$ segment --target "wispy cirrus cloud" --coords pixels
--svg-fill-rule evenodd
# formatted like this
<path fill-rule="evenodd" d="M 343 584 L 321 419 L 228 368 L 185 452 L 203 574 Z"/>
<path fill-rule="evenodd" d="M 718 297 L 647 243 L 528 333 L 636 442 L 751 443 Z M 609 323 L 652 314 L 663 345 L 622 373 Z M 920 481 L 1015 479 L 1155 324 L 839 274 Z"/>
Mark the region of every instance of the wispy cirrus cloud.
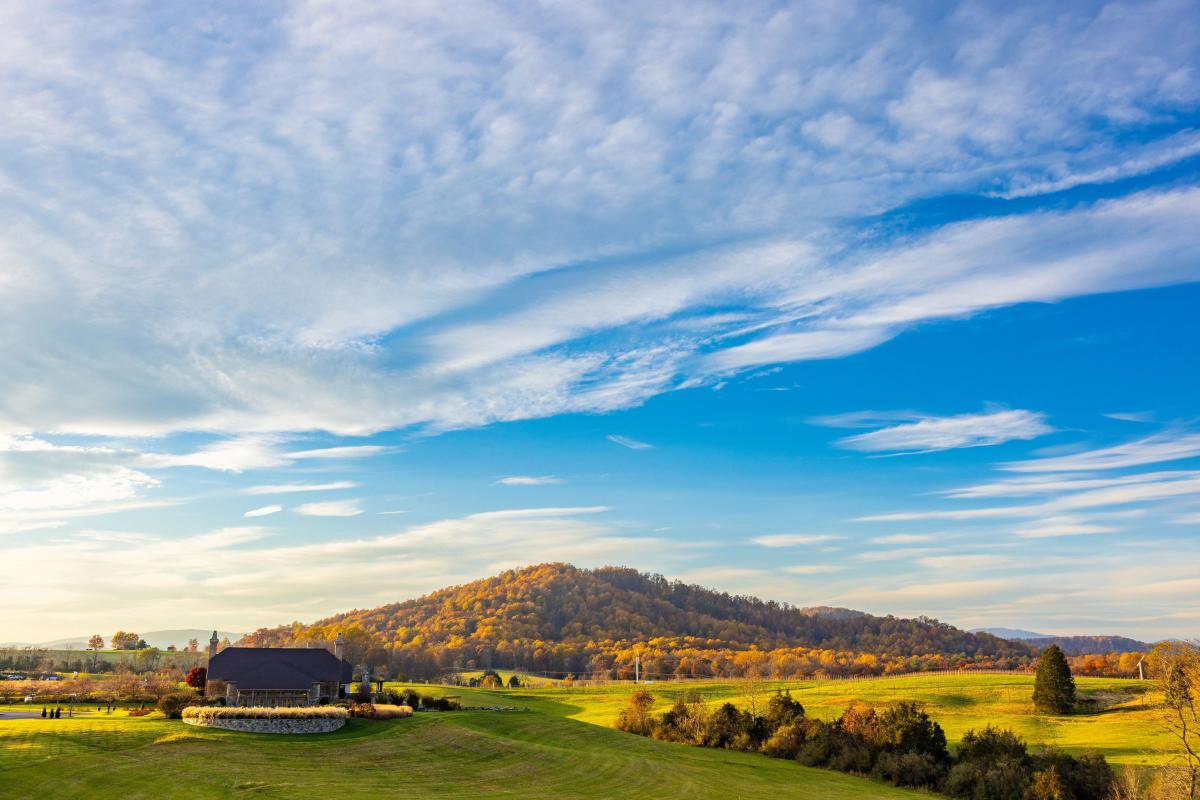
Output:
<path fill-rule="evenodd" d="M 612 442 L 626 448 L 636 450 L 643 450 L 654 449 L 653 445 L 626 436 L 615 434 L 611 434 L 606 437 L 608 441 Z"/>
<path fill-rule="evenodd" d="M 273 504 L 249 510 L 243 513 L 243 517 L 252 518 L 266 516 L 282 512 L 283 508 L 280 504 Z"/>
<path fill-rule="evenodd" d="M 553 475 L 537 476 L 514 475 L 500 478 L 493 482 L 496 484 L 511 486 L 537 486 L 559 484 L 564 483 L 563 479 Z"/>
<path fill-rule="evenodd" d="M 822 543 L 838 539 L 840 537 L 828 534 L 773 534 L 753 537 L 750 541 L 761 546 L 771 548 L 796 547 Z"/>
<path fill-rule="evenodd" d="M 360 515 L 364 512 L 360 505 L 361 501 L 357 499 L 316 502 L 302 504 L 291 509 L 295 513 L 307 516 L 326 517 L 352 517 Z"/>
<path fill-rule="evenodd" d="M 319 483 L 298 483 L 255 485 L 242 490 L 243 494 L 260 495 L 332 491 L 347 489 L 352 489 L 358 487 L 358 483 L 351 481 L 335 481 Z"/>
<path fill-rule="evenodd" d="M 1110 525 L 1096 524 L 1083 517 L 1072 515 L 1064 515 L 1039 520 L 1019 527 L 1014 530 L 1015 535 L 1022 538 L 1043 538 L 1113 533 L 1120 529 Z"/>
<path fill-rule="evenodd" d="M 631 551 L 643 552 L 651 563 L 665 566 L 681 563 L 686 555 L 676 544 L 656 537 L 632 535 L 607 525 L 599 517 L 604 507 L 510 509 L 446 518 L 371 537 L 331 537 L 298 543 L 261 526 L 237 526 L 175 536 L 133 531 L 99 537 L 85 533 L 57 537 L 53 542 L 33 538 L 5 550 L 10 577 L 0 583 L 0 602 L 8 611 L 4 636 L 32 640 L 34 631 L 75 626 L 100 629 L 118 617 L 144 628 L 168 627 L 193 618 L 199 603 L 206 622 L 223 627 L 236 620 L 252 627 L 278 624 L 279 619 L 315 619 L 351 608 L 393 602 L 496 573 L 504 568 L 557 560 L 591 567 L 620 562 Z M 44 581 L 44 565 L 52 559 L 61 581 Z M 177 589 L 184 579 L 190 587 L 185 600 Z"/>
<path fill-rule="evenodd" d="M 1050 433 L 1054 430 L 1045 420 L 1045 414 L 1023 410 L 995 410 L 981 413 L 950 416 L 920 416 L 908 421 L 865 433 L 842 438 L 835 443 L 840 447 L 864 452 L 901 454 L 926 453 L 959 448 L 995 445 L 1016 440 L 1028 440 Z M 847 419 L 841 417 L 824 419 Z"/>
<path fill-rule="evenodd" d="M 1030 195 L 1151 170 L 1193 156 L 1196 131 L 1162 125 L 1200 99 L 1187 4 L 1161 0 L 1147 8 L 979 9 L 963 14 L 928 14 L 913 8 L 828 15 L 753 3 L 733 13 L 718 2 L 671 13 L 617 13 L 598 4 L 568 15 L 479 1 L 468 18 L 430 7 L 282 6 L 263 16 L 230 7 L 191 6 L 171 25 L 171 47 L 159 17 L 141 5 L 106 11 L 68 1 L 68 14 L 27 6 L 4 15 L 11 59 L 0 63 L 0 107 L 7 108 L 1 250 L 6 266 L 0 289 L 8 314 L 0 342 L 44 341 L 37 350 L 0 345 L 1 426 L 113 436 L 204 432 L 233 438 L 325 430 L 350 436 L 413 426 L 442 430 L 564 413 L 608 411 L 757 365 L 846 356 L 881 344 L 914 325 L 1007 305 L 1194 280 L 1196 192 L 1150 192 L 885 236 L 865 247 L 858 224 L 915 199 L 966 192 Z M 159 464 L 243 470 L 297 455 L 242 444 L 155 455 Z M 205 30 L 266 30 L 263 39 L 215 42 Z M 365 28 L 375 44 L 370 65 L 347 54 Z M 637 43 L 629 58 L 607 58 L 613 40 Z M 79 209 L 73 225 L 54 225 L 61 208 Z M 795 42 L 839 42 L 838 55 Z M 1027 30 L 1044 31 L 1054 49 L 1030 40 Z"/>
<path fill-rule="evenodd" d="M 843 571 L 845 569 L 842 565 L 826 564 L 806 564 L 802 565 L 797 565 L 787 566 L 782 569 L 785 573 L 796 575 L 816 575 L 829 574 Z"/>
<path fill-rule="evenodd" d="M 1017 472 L 1076 472 L 1092 470 L 1110 470 L 1200 457 L 1200 433 L 1168 431 L 1110 447 L 1091 450 L 1063 456 L 1036 459 L 1005 464 L 1004 469 Z"/>

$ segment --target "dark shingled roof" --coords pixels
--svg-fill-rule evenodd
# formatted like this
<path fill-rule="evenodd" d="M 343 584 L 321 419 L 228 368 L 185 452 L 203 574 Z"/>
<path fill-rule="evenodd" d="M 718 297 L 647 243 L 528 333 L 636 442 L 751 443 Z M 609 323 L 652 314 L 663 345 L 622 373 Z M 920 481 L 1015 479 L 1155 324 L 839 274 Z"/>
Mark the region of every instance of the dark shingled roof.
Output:
<path fill-rule="evenodd" d="M 324 649 L 308 648 L 259 648 L 229 647 L 209 659 L 207 677 L 237 684 L 239 690 L 308 690 L 314 682 L 336 681 L 348 684 L 352 679 L 352 666 Z"/>

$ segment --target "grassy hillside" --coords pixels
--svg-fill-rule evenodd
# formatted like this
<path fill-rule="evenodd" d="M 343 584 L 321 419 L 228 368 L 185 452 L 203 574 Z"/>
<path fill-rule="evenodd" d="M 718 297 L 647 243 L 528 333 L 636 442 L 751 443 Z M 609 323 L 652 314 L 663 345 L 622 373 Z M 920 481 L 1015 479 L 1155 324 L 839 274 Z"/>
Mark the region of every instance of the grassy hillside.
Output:
<path fill-rule="evenodd" d="M 747 754 L 657 742 L 588 724 L 542 708 L 524 713 L 465 712 L 417 715 L 407 720 L 379 721 L 352 720 L 345 730 L 333 734 L 283 737 L 198 729 L 159 717 L 133 718 L 92 714 L 69 720 L 0 720 L 0 793 L 7 800 L 22 798 L 222 798 L 475 798 L 479 797 L 598 798 L 629 796 L 664 798 L 811 798 L 883 800 L 924 796 L 847 776 Z"/>
<path fill-rule="evenodd" d="M 0 797 L 9 798 L 159 797 L 190 798 L 263 797 L 267 798 L 482 797 L 608 798 L 628 794 L 666 798 L 913 798 L 930 795 L 902 791 L 838 773 L 812 769 L 758 755 L 658 742 L 612 730 L 612 723 L 634 686 L 618 685 L 491 690 L 419 685 L 421 693 L 460 696 L 465 705 L 518 708 L 508 712 L 464 711 L 383 722 L 353 720 L 345 730 L 329 735 L 277 737 L 192 728 L 154 715 L 142 718 L 86 712 L 74 719 L 0 719 Z M 1015 729 L 1034 744 L 1055 744 L 1073 753 L 1096 749 L 1113 762 L 1153 767 L 1169 761 L 1168 743 L 1153 723 L 1155 697 L 1143 694 L 1144 685 L 1133 681 L 1083 678 L 1078 681 L 1081 697 L 1094 703 L 1093 712 L 1063 717 L 1034 716 L 1029 707 L 1031 678 L 1005 675 L 926 675 L 856 681 L 698 682 L 647 685 L 664 709 L 683 690 L 700 691 L 710 704 L 763 702 L 776 688 L 788 688 L 812 715 L 832 720 L 855 698 L 881 705 L 901 699 L 919 700 L 946 731 L 953 747 L 967 729 L 991 723 Z"/>
<path fill-rule="evenodd" d="M 952 748 L 969 728 L 981 728 L 989 723 L 1014 730 L 1032 744 L 1056 745 L 1076 755 L 1094 749 L 1114 763 L 1154 766 L 1168 762 L 1170 742 L 1155 724 L 1157 696 L 1145 693 L 1146 684 L 1130 679 L 1077 678 L 1079 695 L 1091 711 L 1067 716 L 1051 717 L 1035 714 L 1030 702 L 1034 677 L 1020 674 L 961 674 L 957 675 L 914 675 L 850 681 L 771 681 L 749 684 L 744 681 L 723 681 L 649 684 L 643 687 L 660 699 L 655 710 L 664 711 L 683 691 L 699 691 L 711 706 L 728 701 L 748 709 L 753 695 L 760 705 L 776 689 L 786 689 L 805 706 L 807 714 L 827 720 L 835 719 L 854 699 L 882 705 L 904 699 L 918 701 L 945 730 Z M 611 726 L 634 687 L 624 684 L 602 686 L 503 690 L 445 689 L 449 693 L 462 694 L 466 703 L 519 705 L 601 726 Z"/>

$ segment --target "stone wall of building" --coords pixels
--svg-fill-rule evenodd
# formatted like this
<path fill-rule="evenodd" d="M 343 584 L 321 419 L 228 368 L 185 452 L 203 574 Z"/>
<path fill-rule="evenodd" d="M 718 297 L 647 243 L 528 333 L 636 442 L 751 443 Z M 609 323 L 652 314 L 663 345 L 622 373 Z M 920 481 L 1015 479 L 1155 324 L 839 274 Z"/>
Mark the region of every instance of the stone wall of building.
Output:
<path fill-rule="evenodd" d="M 328 733 L 339 729 L 345 725 L 345 718 L 301 718 L 297 719 L 277 718 L 243 719 L 215 718 L 202 720 L 184 718 L 185 723 L 199 726 L 246 732 L 281 734 L 297 734 Z"/>

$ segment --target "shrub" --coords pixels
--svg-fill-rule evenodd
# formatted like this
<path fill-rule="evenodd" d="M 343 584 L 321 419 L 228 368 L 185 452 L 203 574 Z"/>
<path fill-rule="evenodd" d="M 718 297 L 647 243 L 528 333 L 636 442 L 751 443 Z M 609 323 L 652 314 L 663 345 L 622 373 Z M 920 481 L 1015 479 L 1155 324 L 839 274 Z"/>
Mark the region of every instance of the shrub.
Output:
<path fill-rule="evenodd" d="M 796 759 L 807 739 L 805 728 L 802 722 L 793 722 L 779 726 L 763 745 L 763 752 L 769 756 L 777 758 Z"/>
<path fill-rule="evenodd" d="M 1115 780 L 1113 773 L 1103 756 L 1093 753 L 1076 758 L 1057 750 L 1050 749 L 1034 757 L 1034 768 L 1039 771 L 1034 777 L 1031 795 L 1037 796 L 1036 800 L 1053 795 L 1059 785 L 1065 786 L 1065 796 L 1074 800 L 1107 800 Z"/>
<path fill-rule="evenodd" d="M 413 709 L 409 706 L 405 705 L 383 704 L 374 704 L 374 719 L 391 719 L 411 717 L 413 714 Z"/>
<path fill-rule="evenodd" d="M 944 773 L 944 765 L 934 756 L 927 752 L 904 751 L 900 752 L 887 752 L 880 754 L 872 771 L 871 776 L 898 786 L 934 789 L 940 784 Z"/>
<path fill-rule="evenodd" d="M 644 689 L 640 689 L 631 695 L 626 707 L 619 712 L 617 726 L 620 730 L 648 737 L 653 732 L 654 724 L 649 711 L 655 703 L 654 697 Z"/>
<path fill-rule="evenodd" d="M 940 726 L 913 702 L 901 702 L 881 712 L 876 720 L 874 743 L 883 749 L 894 752 L 910 752 L 928 755 L 935 763 L 948 765 L 950 758 L 944 733 Z"/>
<path fill-rule="evenodd" d="M 313 719 L 317 718 L 344 719 L 350 717 L 347 709 L 331 706 L 297 707 L 232 707 L 210 706 L 189 706 L 182 711 L 183 720 L 195 720 L 203 722 L 214 719 Z"/>
<path fill-rule="evenodd" d="M 145 716 L 151 713 L 152 709 L 142 708 L 137 709 L 130 709 L 128 712 L 128 716 L 133 717 L 138 717 Z"/>
<path fill-rule="evenodd" d="M 989 761 L 971 761 L 956 764 L 949 772 L 944 787 L 945 794 L 972 800 L 1024 800 L 1032 774 L 1028 763 L 1005 756 Z"/>
<path fill-rule="evenodd" d="M 662 715 L 661 719 L 655 727 L 653 735 L 657 738 L 670 741 L 693 744 L 702 743 L 708 717 L 707 710 L 700 695 L 694 692 L 687 692 L 666 712 Z"/>
<path fill-rule="evenodd" d="M 413 688 L 408 688 L 403 691 L 401 697 L 402 704 L 414 707 L 420 705 L 420 696 Z"/>
<path fill-rule="evenodd" d="M 372 703 L 354 702 L 349 705 L 348 710 L 350 717 L 357 718 L 373 719 L 376 715 L 376 708 Z"/>
<path fill-rule="evenodd" d="M 169 719 L 180 719 L 183 710 L 194 703 L 197 699 L 194 693 L 188 692 L 178 692 L 161 697 L 157 704 L 157 708 Z"/>

